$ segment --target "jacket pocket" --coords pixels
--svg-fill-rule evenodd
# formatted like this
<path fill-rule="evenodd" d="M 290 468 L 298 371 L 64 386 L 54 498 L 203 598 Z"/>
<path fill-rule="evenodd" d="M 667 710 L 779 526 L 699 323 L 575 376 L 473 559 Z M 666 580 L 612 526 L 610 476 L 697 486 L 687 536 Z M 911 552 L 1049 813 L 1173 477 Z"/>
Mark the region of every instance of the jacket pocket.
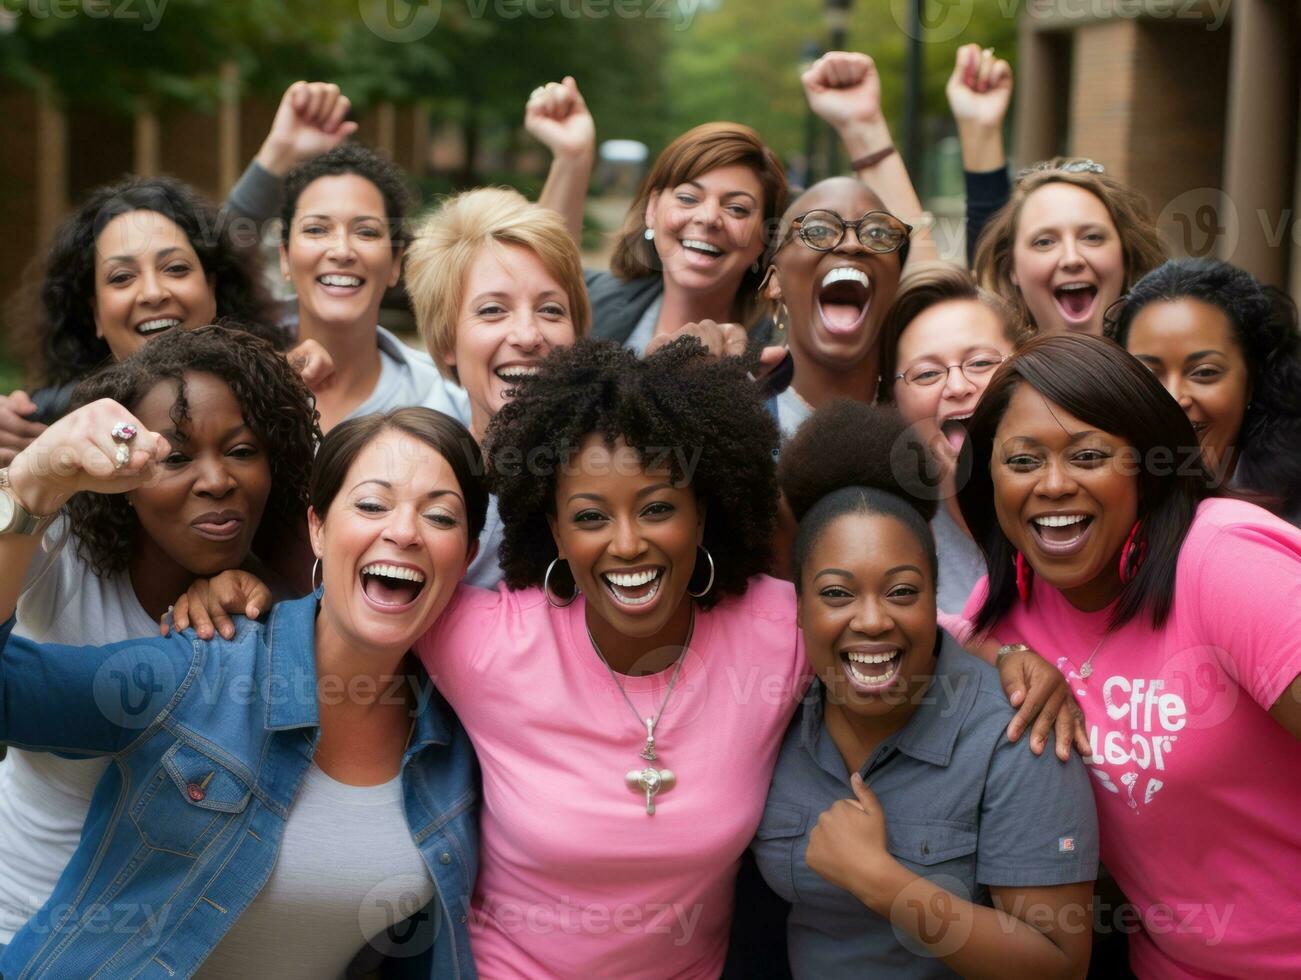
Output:
<path fill-rule="evenodd" d="M 974 827 L 950 821 L 896 820 L 887 823 L 887 850 L 916 873 L 964 899 L 974 900 L 976 891 L 975 871 L 978 836 Z"/>
<path fill-rule="evenodd" d="M 132 807 L 131 816 L 144 843 L 153 849 L 197 858 L 228 826 L 234 815 L 245 811 L 251 795 L 249 783 L 195 746 L 185 742 L 177 742 L 167 752 Z"/>

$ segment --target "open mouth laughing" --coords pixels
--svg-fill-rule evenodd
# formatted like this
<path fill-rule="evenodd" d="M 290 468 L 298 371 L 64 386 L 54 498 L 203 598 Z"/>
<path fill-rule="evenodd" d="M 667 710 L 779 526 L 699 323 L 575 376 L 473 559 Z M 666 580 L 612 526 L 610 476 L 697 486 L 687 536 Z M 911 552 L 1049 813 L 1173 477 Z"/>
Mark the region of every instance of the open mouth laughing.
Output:
<path fill-rule="evenodd" d="M 141 336 L 150 337 L 178 326 L 182 323 L 181 319 L 173 317 L 157 317 L 136 324 L 134 330 Z"/>
<path fill-rule="evenodd" d="M 364 285 L 365 279 L 351 274 L 332 273 L 318 276 L 316 280 L 329 295 L 345 296 L 354 294 Z"/>
<path fill-rule="evenodd" d="M 1055 287 L 1052 292 L 1059 310 L 1066 321 L 1074 325 L 1080 325 L 1089 321 L 1094 313 L 1098 291 L 1096 284 L 1085 282 L 1069 282 Z"/>
<path fill-rule="evenodd" d="M 827 272 L 818 287 L 816 305 L 823 328 L 834 336 L 845 336 L 855 334 L 865 323 L 870 306 L 872 291 L 871 279 L 861 269 L 851 266 L 840 266 Z"/>
<path fill-rule="evenodd" d="M 388 611 L 400 611 L 410 607 L 422 593 L 426 583 L 426 576 L 423 571 L 411 565 L 385 562 L 374 562 L 364 566 L 360 573 L 363 593 L 372 606 Z"/>
<path fill-rule="evenodd" d="M 967 426 L 973 413 L 968 412 L 963 414 L 954 415 L 943 419 L 940 424 L 940 431 L 955 456 L 959 453 L 967 437 Z"/>
<path fill-rule="evenodd" d="M 839 651 L 840 665 L 853 691 L 862 694 L 874 694 L 883 691 L 895 681 L 902 663 L 902 650 L 896 646 L 878 643 L 853 644 Z"/>
<path fill-rule="evenodd" d="M 695 255 L 702 256 L 709 260 L 715 261 L 721 258 L 725 252 L 722 248 L 712 243 L 702 240 L 685 238 L 680 240 L 681 249 Z"/>
<path fill-rule="evenodd" d="M 1069 557 L 1078 553 L 1085 545 L 1094 522 L 1093 517 L 1083 513 L 1072 513 L 1046 514 L 1033 517 L 1029 522 L 1032 534 L 1040 550 L 1049 555 L 1057 557 Z"/>
<path fill-rule="evenodd" d="M 609 593 L 620 606 L 637 608 L 650 604 L 658 595 L 664 580 L 664 568 L 659 566 L 649 566 L 636 568 L 616 570 L 600 573 L 599 577 Z"/>

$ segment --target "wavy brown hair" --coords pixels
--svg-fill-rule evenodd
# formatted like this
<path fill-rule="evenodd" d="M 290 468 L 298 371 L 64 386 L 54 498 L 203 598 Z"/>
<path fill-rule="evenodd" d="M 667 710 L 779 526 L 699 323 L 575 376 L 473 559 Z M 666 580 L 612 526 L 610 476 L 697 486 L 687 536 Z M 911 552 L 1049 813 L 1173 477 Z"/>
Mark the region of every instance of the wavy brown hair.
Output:
<path fill-rule="evenodd" d="M 972 267 L 979 285 L 999 295 L 1012 304 L 1021 323 L 1032 329 L 1036 327 L 1019 289 L 1012 281 L 1014 248 L 1021 212 L 1028 198 L 1037 190 L 1052 183 L 1065 183 L 1088 191 L 1101 201 L 1106 208 L 1116 229 L 1122 246 L 1124 277 L 1122 292 L 1127 291 L 1143 276 L 1165 260 L 1165 253 L 1145 199 L 1141 194 L 1106 174 L 1090 172 L 1071 172 L 1060 168 L 1075 158 L 1057 157 L 1028 172 L 1014 183 L 1009 200 L 990 220 L 979 237 Z"/>
<path fill-rule="evenodd" d="M 629 280 L 660 274 L 661 266 L 653 245 L 645 239 L 645 210 L 653 195 L 721 167 L 740 164 L 751 168 L 758 178 L 763 192 L 763 234 L 772 233 L 786 207 L 787 187 L 785 170 L 777 156 L 751 127 L 729 122 L 713 122 L 698 126 L 680 135 L 661 152 L 643 181 L 616 238 L 610 264 L 611 273 L 622 279 Z M 756 270 L 748 270 L 742 280 L 733 308 L 738 321 L 751 327 L 760 313 L 758 288 L 765 274 L 770 256 L 766 250 Z"/>
<path fill-rule="evenodd" d="M 191 331 L 172 331 L 155 338 L 130 357 L 82 381 L 73 394 L 73 408 L 108 397 L 132 412 L 159 382 L 173 382 L 178 393 L 170 416 L 181 432 L 190 420 L 185 379 L 191 373 L 213 374 L 227 385 L 241 407 L 245 421 L 263 447 L 271 471 L 271 489 L 253 544 L 254 553 L 266 558 L 293 539 L 293 532 L 305 521 L 309 480 L 320 432 L 313 397 L 297 373 L 271 345 L 228 322 Z M 71 531 L 77 536 L 80 554 L 99 575 L 110 575 L 127 568 L 142 527 L 125 494 L 75 493 L 66 506 Z"/>

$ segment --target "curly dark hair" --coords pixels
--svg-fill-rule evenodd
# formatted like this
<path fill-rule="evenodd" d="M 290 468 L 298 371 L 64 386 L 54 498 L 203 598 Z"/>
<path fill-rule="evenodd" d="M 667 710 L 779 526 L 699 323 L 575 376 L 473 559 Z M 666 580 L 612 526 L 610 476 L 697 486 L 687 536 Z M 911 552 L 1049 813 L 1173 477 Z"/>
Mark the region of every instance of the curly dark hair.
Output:
<path fill-rule="evenodd" d="M 896 518 L 918 539 L 927 557 L 934 580 L 938 578 L 938 560 L 934 538 L 929 526 L 938 508 L 933 495 L 922 496 L 911 490 L 910 468 L 926 464 L 912 453 L 927 454 L 923 441 L 909 438 L 911 430 L 894 407 L 841 398 L 830 401 L 815 412 L 784 445 L 778 468 L 778 484 L 799 525 L 794 543 L 792 576 L 798 593 L 801 589 L 802 571 L 808 555 L 824 531 L 835 519 L 850 513 L 879 514 Z"/>
<path fill-rule="evenodd" d="M 485 439 L 489 460 L 489 489 L 496 494 L 504 532 L 499 560 L 510 588 L 541 586 L 547 566 L 558 554 L 545 515 L 554 514 L 557 473 L 589 434 L 599 433 L 611 442 L 621 438 L 646 461 L 670 466 L 675 480 L 688 479 L 707 512 L 703 543 L 715 560 L 715 584 L 699 603 L 706 609 L 726 595 L 743 595 L 750 578 L 768 569 L 776 517 L 777 493 L 773 458 L 778 442 L 778 429 L 738 359 L 711 359 L 698 341 L 684 337 L 644 359 L 612 343 L 586 339 L 551 353 L 534 376 L 522 380 L 514 396 L 492 420 Z M 683 458 L 696 460 L 692 472 L 684 472 Z"/>
<path fill-rule="evenodd" d="M 173 221 L 186 235 L 206 275 L 214 280 L 217 315 L 244 323 L 246 330 L 283 349 L 286 337 L 278 327 L 273 303 L 263 282 L 255 249 L 238 246 L 216 210 L 190 186 L 170 176 L 144 178 L 134 177 L 95 190 L 56 231 L 46 259 L 40 291 L 40 373 L 46 384 L 59 385 L 78 380 L 113 358 L 106 342 L 96 334 L 92 305 L 95 293 L 95 241 L 106 226 L 118 216 L 137 210 L 153 211 Z"/>
<path fill-rule="evenodd" d="M 171 331 L 150 342 L 132 356 L 83 381 L 73 393 L 73 408 L 107 397 L 132 411 L 159 382 L 173 381 L 179 391 L 170 416 L 181 432 L 190 418 L 186 397 L 186 374 L 211 373 L 227 384 L 242 408 L 245 421 L 265 449 L 271 470 L 271 490 L 252 549 L 261 556 L 273 555 L 305 518 L 314 453 L 321 436 L 313 397 L 297 373 L 268 342 L 244 332 L 237 324 L 225 322 L 189 331 Z M 127 568 L 141 527 L 124 494 L 75 493 L 66 506 L 71 530 L 79 540 L 79 553 L 99 575 L 109 575 Z"/>
<path fill-rule="evenodd" d="M 353 174 L 364 178 L 376 187 L 383 198 L 391 245 L 395 251 L 403 249 L 410 243 L 411 235 L 406 219 L 413 206 L 413 197 L 401 168 L 365 146 L 355 143 L 344 143 L 336 148 L 305 162 L 290 170 L 285 178 L 281 211 L 281 245 L 288 245 L 294 216 L 300 196 L 309 185 L 320 178 Z"/>
<path fill-rule="evenodd" d="M 1118 341 L 1126 347 L 1135 316 L 1149 304 L 1190 298 L 1217 308 L 1227 317 L 1249 371 L 1250 398 L 1236 442 L 1239 454 L 1238 479 L 1241 489 L 1263 493 L 1262 502 L 1285 514 L 1301 508 L 1301 336 L 1296 305 L 1282 290 L 1261 283 L 1251 274 L 1228 263 L 1212 259 L 1181 259 L 1168 261 L 1145 276 L 1129 292 L 1115 327 Z"/>

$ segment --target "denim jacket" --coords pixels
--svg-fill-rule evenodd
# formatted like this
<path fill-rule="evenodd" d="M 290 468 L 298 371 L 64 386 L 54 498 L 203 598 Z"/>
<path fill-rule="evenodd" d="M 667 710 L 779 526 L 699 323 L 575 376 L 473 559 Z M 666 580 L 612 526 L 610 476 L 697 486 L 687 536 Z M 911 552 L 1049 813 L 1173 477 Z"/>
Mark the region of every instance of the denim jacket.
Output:
<path fill-rule="evenodd" d="M 96 790 L 80 844 L 47 904 L 29 921 L 0 956 L 0 975 L 9 980 L 43 977 L 190 977 L 260 891 L 273 870 L 289 811 L 313 756 L 320 732 L 313 642 L 319 593 L 277 605 L 265 623 L 238 618 L 234 639 L 200 640 L 192 631 L 95 647 L 43 645 L 12 636 L 13 618 L 0 627 L 0 740 L 23 748 L 79 755 L 111 755 L 114 761 Z M 433 978 L 476 978 L 466 922 L 478 862 L 478 770 L 469 738 L 444 700 L 421 673 L 421 706 L 400 768 L 407 825 L 435 883 L 432 962 Z"/>

